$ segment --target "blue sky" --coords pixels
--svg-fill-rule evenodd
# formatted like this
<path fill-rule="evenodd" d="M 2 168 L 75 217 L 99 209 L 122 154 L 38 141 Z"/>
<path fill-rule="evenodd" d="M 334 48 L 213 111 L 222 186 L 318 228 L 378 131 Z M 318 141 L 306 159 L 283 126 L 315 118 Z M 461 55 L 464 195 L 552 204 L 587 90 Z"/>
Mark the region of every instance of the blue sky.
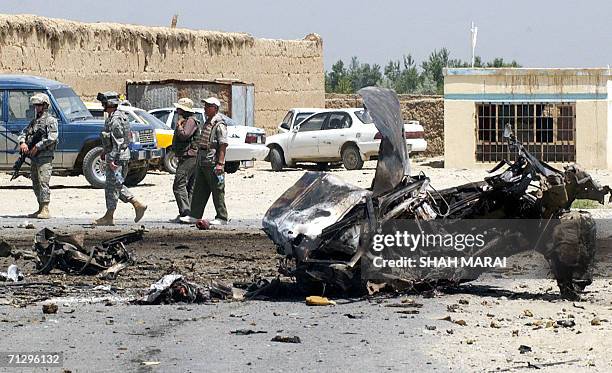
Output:
<path fill-rule="evenodd" d="M 499 55 L 509 60 L 515 59 L 527 67 L 601 67 L 612 63 L 612 29 L 609 24 L 612 13 L 612 1 L 598 0 L 589 1 L 547 0 L 468 1 L 458 0 L 401 1 L 395 0 L 364 1 L 326 0 L 261 0 L 205 1 L 187 0 L 178 1 L 158 0 L 111 1 L 97 0 L 0 0 L 0 13 L 15 14 L 25 13 L 90 22 L 104 21 L 150 25 L 169 25 L 173 14 L 179 13 L 179 27 L 199 29 L 247 32 L 257 37 L 292 39 L 300 39 L 312 31 L 323 36 L 326 69 L 340 58 L 348 61 L 351 56 L 358 56 L 361 61 L 382 64 L 410 52 L 419 63 L 435 48 L 448 47 L 453 58 L 470 59 L 469 25 L 473 20 L 479 28 L 477 54 L 487 61 Z"/>

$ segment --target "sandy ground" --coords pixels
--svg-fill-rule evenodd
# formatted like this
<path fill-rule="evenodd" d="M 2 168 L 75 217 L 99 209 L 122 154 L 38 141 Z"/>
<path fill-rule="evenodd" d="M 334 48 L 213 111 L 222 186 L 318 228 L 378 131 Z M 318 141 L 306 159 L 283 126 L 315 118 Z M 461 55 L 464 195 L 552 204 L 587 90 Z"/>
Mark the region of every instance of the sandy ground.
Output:
<path fill-rule="evenodd" d="M 293 169 L 280 172 L 271 172 L 268 162 L 257 162 L 254 168 L 241 170 L 236 173 L 226 175 L 226 202 L 230 219 L 261 219 L 269 206 L 304 174 L 304 169 Z M 51 212 L 56 217 L 74 218 L 92 220 L 102 215 L 105 210 L 104 191 L 91 188 L 83 176 L 73 177 L 60 177 L 54 176 L 51 180 L 52 195 Z M 150 206 L 142 222 L 165 222 L 175 217 L 178 212 L 172 190 L 173 175 L 162 172 L 151 172 L 140 185 L 131 189 L 135 196 Z M 7 174 L 0 174 L 0 188 L 1 192 L 0 217 L 14 217 L 26 215 L 38 208 L 31 188 L 31 180 L 21 177 L 11 183 Z M 427 159 L 413 162 L 413 174 L 424 172 L 432 181 L 432 187 L 441 188 L 482 180 L 487 174 L 484 170 L 450 169 L 430 167 L 439 165 L 439 160 Z M 348 182 L 363 187 L 369 187 L 375 173 L 376 161 L 367 162 L 362 170 L 348 171 L 341 167 L 328 171 Z M 133 211 L 130 205 L 120 204 L 115 215 L 118 221 L 128 223 L 133 216 Z M 602 183 L 612 185 L 612 174 L 608 171 L 593 171 L 592 175 Z M 205 217 L 214 218 L 214 210 L 211 199 L 205 213 Z"/>
<path fill-rule="evenodd" d="M 201 284 L 214 279 L 230 283 L 274 275 L 278 257 L 271 242 L 258 229 L 258 223 L 269 205 L 304 173 L 303 169 L 272 173 L 264 162 L 227 177 L 227 203 L 233 224 L 221 230 L 202 231 L 165 222 L 177 214 L 171 189 L 172 175 L 152 172 L 134 192 L 151 206 L 143 222 L 151 230 L 143 242 L 131 245 L 138 263 L 126 269 L 114 283 L 83 276 L 67 276 L 59 272 L 49 276 L 32 275 L 32 263 L 21 259 L 16 262 L 26 273 L 28 281 L 53 282 L 53 287 L 0 287 L 0 333 L 16 349 L 24 351 L 64 351 L 67 369 L 87 372 L 93 364 L 101 371 L 195 371 L 211 370 L 254 371 L 285 371 L 289 370 L 344 371 L 352 369 L 371 371 L 524 371 L 534 369 L 553 372 L 562 371 L 609 372 L 612 365 L 612 282 L 608 273 L 589 286 L 582 302 L 558 301 L 556 282 L 546 279 L 508 279 L 493 273 L 446 293 L 407 296 L 423 306 L 414 314 L 401 314 L 402 308 L 386 307 L 404 298 L 337 299 L 337 307 L 306 307 L 301 297 L 270 302 L 255 301 L 183 306 L 134 306 L 126 303 L 167 272 L 178 271 Z M 49 221 L 32 221 L 37 228 L 48 226 L 62 230 L 86 232 L 88 244 L 133 229 L 130 206 L 122 205 L 117 214 L 121 224 L 116 229 L 79 226 L 104 212 L 103 191 L 91 189 L 82 177 L 52 177 L 52 211 L 57 217 Z M 30 247 L 35 230 L 17 227 L 26 220 L 23 216 L 36 208 L 27 178 L 9 183 L 9 177 L 1 174 L 0 237 L 25 250 Z M 487 174 L 482 170 L 453 170 L 431 167 L 436 161 L 413 162 L 413 172 L 424 171 L 431 179 L 437 189 L 481 179 Z M 367 188 L 375 172 L 375 162 L 368 162 L 361 171 L 331 170 L 347 181 Z M 275 334 L 298 335 L 303 342 L 297 345 L 270 343 Z M 40 303 L 53 302 L 61 307 L 57 315 L 42 315 Z M 594 171 L 593 176 L 604 184 L 612 184 L 612 177 L 608 171 Z M 267 332 L 243 337 L 231 334 L 234 329 L 251 329 Z M 612 237 L 612 225 L 600 224 L 599 239 Z M 599 219 L 609 219 L 612 209 L 592 210 Z M 532 266 L 547 266 L 540 257 L 526 257 Z M 0 269 L 15 261 L 10 258 L 0 258 Z M 561 320 L 573 320 L 574 326 L 559 326 Z M 111 285 L 110 290 L 93 290 L 96 285 Z M 144 366 L 143 361 L 155 361 L 160 365 Z M 527 346 L 532 350 L 521 354 L 519 346 Z M 205 216 L 212 217 L 215 211 L 210 207 Z"/>

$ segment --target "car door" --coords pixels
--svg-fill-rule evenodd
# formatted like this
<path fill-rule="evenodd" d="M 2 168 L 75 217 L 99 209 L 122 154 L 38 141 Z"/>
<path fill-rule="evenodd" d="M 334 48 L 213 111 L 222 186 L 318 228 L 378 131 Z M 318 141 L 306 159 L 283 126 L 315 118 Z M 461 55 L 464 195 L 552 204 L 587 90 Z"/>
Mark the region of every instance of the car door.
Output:
<path fill-rule="evenodd" d="M 7 163 L 12 164 L 16 161 L 19 156 L 19 146 L 18 137 L 22 131 L 30 122 L 35 116 L 35 109 L 30 103 L 30 97 L 35 94 L 43 91 L 35 90 L 9 90 L 7 93 L 7 111 L 6 116 L 7 120 L 6 124 L 7 134 L 6 138 L 8 151 L 7 154 Z M 53 102 L 48 113 L 58 119 L 58 140 L 61 144 L 62 132 L 61 120 L 58 115 Z M 53 161 L 54 166 L 62 166 L 62 154 L 61 147 L 58 142 Z"/>
<path fill-rule="evenodd" d="M 291 131 L 288 146 L 290 157 L 295 160 L 309 160 L 319 158 L 318 143 L 318 139 L 321 134 L 324 124 L 328 117 L 328 112 L 317 114 L 302 122 L 296 130 Z"/>
<path fill-rule="evenodd" d="M 322 158 L 339 158 L 342 145 L 346 142 L 348 129 L 352 126 L 352 120 L 350 115 L 345 112 L 334 112 L 329 113 L 329 117 L 324 126 L 319 137 L 319 153 Z"/>

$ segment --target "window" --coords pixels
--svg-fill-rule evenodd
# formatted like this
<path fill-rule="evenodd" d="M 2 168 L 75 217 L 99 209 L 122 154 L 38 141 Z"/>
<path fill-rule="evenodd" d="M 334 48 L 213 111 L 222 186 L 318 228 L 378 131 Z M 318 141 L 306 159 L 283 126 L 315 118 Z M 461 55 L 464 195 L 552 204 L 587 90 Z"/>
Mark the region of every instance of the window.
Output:
<path fill-rule="evenodd" d="M 286 115 L 282 121 L 281 125 L 285 124 L 285 125 L 289 126 L 291 123 L 293 116 L 293 112 L 289 111 Z"/>
<path fill-rule="evenodd" d="M 355 114 L 359 120 L 360 120 L 365 124 L 369 124 L 373 123 L 373 120 L 370 115 L 368 111 L 364 109 L 365 110 L 360 110 L 355 112 Z"/>
<path fill-rule="evenodd" d="M 295 120 L 295 125 L 297 125 L 301 124 L 302 121 L 307 118 L 313 114 L 312 112 L 304 112 L 297 114 Z"/>
<path fill-rule="evenodd" d="M 477 121 L 477 135 L 476 160 L 480 162 L 498 162 L 504 159 L 513 160 L 515 155 L 510 153 L 506 142 L 503 138 L 503 133 L 506 123 L 511 126 L 516 137 L 524 145 L 526 149 L 540 159 L 547 162 L 574 162 L 576 157 L 575 140 L 575 103 L 562 103 L 476 103 Z"/>
<path fill-rule="evenodd" d="M 339 129 L 350 128 L 352 122 L 351 118 L 348 114 L 344 113 L 331 113 L 327 122 L 327 124 L 324 129 Z"/>
<path fill-rule="evenodd" d="M 10 91 L 8 100 L 9 112 L 9 122 L 27 121 L 31 121 L 35 116 L 35 111 L 34 107 L 30 103 L 30 97 L 37 93 L 37 91 Z"/>
<path fill-rule="evenodd" d="M 62 88 L 54 89 L 52 93 L 60 108 L 69 121 L 92 118 L 91 114 L 79 96 L 70 88 Z"/>
<path fill-rule="evenodd" d="M 150 113 L 153 115 L 161 121 L 165 123 L 167 123 L 167 120 L 171 112 L 169 111 L 156 111 L 158 112 Z"/>
<path fill-rule="evenodd" d="M 303 132 L 316 131 L 321 130 L 326 119 L 328 115 L 328 113 L 322 113 L 317 115 L 316 115 L 305 121 L 300 125 L 299 132 Z"/>
<path fill-rule="evenodd" d="M 135 109 L 133 114 L 139 117 L 141 121 L 154 127 L 155 129 L 170 130 L 165 123 L 161 121 L 157 118 L 151 114 L 143 110 L 139 109 Z"/>

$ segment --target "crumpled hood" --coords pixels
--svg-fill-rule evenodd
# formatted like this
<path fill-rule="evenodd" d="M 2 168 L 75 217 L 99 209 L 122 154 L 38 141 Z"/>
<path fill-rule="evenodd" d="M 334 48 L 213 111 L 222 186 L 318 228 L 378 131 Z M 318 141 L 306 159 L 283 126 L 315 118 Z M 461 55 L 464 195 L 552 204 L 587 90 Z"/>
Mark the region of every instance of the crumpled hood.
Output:
<path fill-rule="evenodd" d="M 301 260 L 307 260 L 312 252 L 321 245 L 321 234 L 324 229 L 339 221 L 357 205 L 366 201 L 366 197 L 378 196 L 391 191 L 399 185 L 404 177 L 409 172 L 408 157 L 404 135 L 404 126 L 401 116 L 399 101 L 394 91 L 377 87 L 367 87 L 357 92 L 363 97 L 365 105 L 382 136 L 376 173 L 370 190 L 348 184 L 341 179 L 330 174 L 315 172 L 308 172 L 290 188 L 267 210 L 262 223 L 264 231 L 279 248 L 281 254 L 293 256 Z"/>
<path fill-rule="evenodd" d="M 310 249 L 318 246 L 317 240 L 323 229 L 342 219 L 346 213 L 372 193 L 368 190 L 346 183 L 337 176 L 320 172 L 307 172 L 270 207 L 263 218 L 263 229 L 272 240 L 283 249 L 285 255 L 295 255 L 307 257 Z M 294 253 L 294 247 L 298 252 Z"/>
<path fill-rule="evenodd" d="M 358 91 L 364 100 L 364 104 L 373 120 L 376 127 L 382 135 L 381 146 L 380 144 L 376 173 L 372 185 L 374 196 L 378 196 L 392 190 L 401 182 L 405 175 L 409 175 L 410 171 L 404 129 L 399 100 L 396 94 L 393 90 L 379 87 L 367 87 Z"/>

